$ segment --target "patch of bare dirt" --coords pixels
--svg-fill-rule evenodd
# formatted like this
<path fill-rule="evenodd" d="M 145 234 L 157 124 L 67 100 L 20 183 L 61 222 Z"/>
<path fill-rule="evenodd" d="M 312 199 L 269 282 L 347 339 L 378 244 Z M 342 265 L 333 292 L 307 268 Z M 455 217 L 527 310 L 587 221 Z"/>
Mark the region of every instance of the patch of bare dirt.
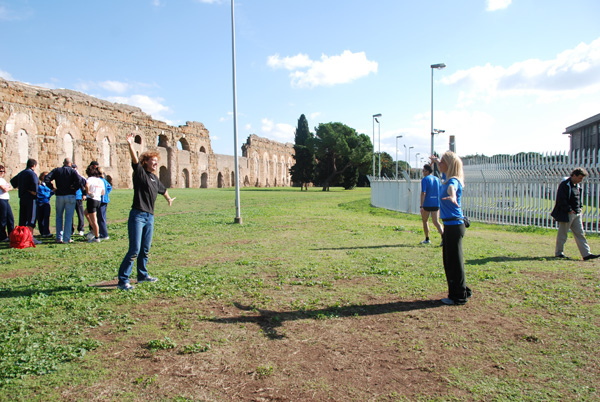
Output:
<path fill-rule="evenodd" d="M 378 300 L 366 305 L 303 311 L 252 309 L 240 303 L 232 305 L 206 304 L 186 301 L 154 300 L 138 316 L 140 325 L 147 321 L 160 324 L 163 329 L 161 336 L 167 336 L 178 344 L 174 349 L 152 351 L 147 348 L 149 339 L 157 335 L 125 334 L 105 326 L 93 335 L 105 344 L 96 354 L 103 366 L 111 368 L 111 374 L 105 381 L 88 386 L 63 390 L 63 400 L 115 400 L 131 391 L 139 401 L 172 400 L 177 396 L 196 401 L 392 401 L 402 396 L 411 399 L 420 396 L 469 399 L 468 391 L 455 386 L 449 368 L 467 366 L 475 359 L 478 370 L 490 375 L 500 375 L 517 369 L 495 359 L 501 353 L 501 347 L 506 340 L 536 343 L 536 338 L 522 340 L 528 333 L 522 322 L 490 314 L 489 310 L 473 301 L 463 306 L 443 306 L 438 300 L 416 301 Z M 195 345 L 208 346 L 206 351 L 184 354 L 185 346 Z"/>

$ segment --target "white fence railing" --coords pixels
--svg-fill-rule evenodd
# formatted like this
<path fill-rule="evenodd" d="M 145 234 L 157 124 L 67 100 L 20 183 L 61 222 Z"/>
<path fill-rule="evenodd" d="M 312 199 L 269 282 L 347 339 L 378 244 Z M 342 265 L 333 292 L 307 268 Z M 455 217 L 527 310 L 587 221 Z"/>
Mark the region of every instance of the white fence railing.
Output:
<path fill-rule="evenodd" d="M 579 152 L 570 153 L 524 154 L 509 156 L 477 157 L 464 160 L 465 186 L 462 199 L 463 212 L 474 221 L 501 224 L 535 226 L 551 228 L 556 226 L 550 214 L 554 206 L 557 188 L 560 182 L 576 167 L 584 167 L 590 175 L 582 182 L 583 191 L 582 198 L 583 205 L 582 218 L 586 231 L 600 233 L 600 152 Z M 419 214 L 420 202 L 420 180 L 410 180 L 405 174 L 403 180 L 391 180 L 373 177 L 369 177 L 371 185 L 371 205 L 405 213 Z"/>

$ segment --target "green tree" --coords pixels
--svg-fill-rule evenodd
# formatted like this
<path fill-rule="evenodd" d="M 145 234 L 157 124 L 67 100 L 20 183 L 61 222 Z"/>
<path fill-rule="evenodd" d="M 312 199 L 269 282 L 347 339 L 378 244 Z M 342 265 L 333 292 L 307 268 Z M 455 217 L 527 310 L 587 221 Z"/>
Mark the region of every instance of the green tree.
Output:
<path fill-rule="evenodd" d="M 322 186 L 324 191 L 328 191 L 330 186 L 341 183 L 347 190 L 355 187 L 361 174 L 365 174 L 369 168 L 373 149 L 369 136 L 357 133 L 354 129 L 341 123 L 328 123 L 317 126 L 314 140 L 315 146 L 315 155 L 318 162 L 316 178 Z"/>
<path fill-rule="evenodd" d="M 380 153 L 376 153 L 376 171 L 379 167 L 379 156 L 381 163 L 381 177 L 395 178 L 395 163 L 390 155 L 386 152 L 382 152 Z"/>
<path fill-rule="evenodd" d="M 314 178 L 316 164 L 313 145 L 314 135 L 310 132 L 307 120 L 303 113 L 298 120 L 298 124 L 295 134 L 294 155 L 295 163 L 290 169 L 291 178 L 294 183 L 299 183 L 302 191 L 304 186 L 308 191 L 308 183 L 312 182 Z"/>

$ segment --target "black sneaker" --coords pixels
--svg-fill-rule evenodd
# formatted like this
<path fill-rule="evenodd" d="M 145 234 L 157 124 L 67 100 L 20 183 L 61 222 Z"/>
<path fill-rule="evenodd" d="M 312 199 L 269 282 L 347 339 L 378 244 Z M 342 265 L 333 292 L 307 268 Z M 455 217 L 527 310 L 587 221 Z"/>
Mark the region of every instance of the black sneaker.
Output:
<path fill-rule="evenodd" d="M 583 260 L 588 261 L 586 260 L 596 259 L 600 257 L 600 254 L 590 254 L 588 255 L 584 257 L 583 256 Z"/>
<path fill-rule="evenodd" d="M 559 253 L 561 254 L 555 256 L 555 258 L 568 259 L 570 258 L 568 257 L 563 253 Z"/>

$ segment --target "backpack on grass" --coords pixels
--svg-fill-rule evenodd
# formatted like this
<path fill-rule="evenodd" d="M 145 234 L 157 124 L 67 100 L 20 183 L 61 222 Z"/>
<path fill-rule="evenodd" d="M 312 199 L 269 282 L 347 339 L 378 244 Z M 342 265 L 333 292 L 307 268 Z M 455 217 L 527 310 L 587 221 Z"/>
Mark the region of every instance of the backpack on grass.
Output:
<path fill-rule="evenodd" d="M 10 234 L 9 238 L 10 240 L 10 248 L 16 248 L 21 249 L 31 247 L 35 247 L 32 234 L 28 227 L 24 226 L 16 226 Z"/>

